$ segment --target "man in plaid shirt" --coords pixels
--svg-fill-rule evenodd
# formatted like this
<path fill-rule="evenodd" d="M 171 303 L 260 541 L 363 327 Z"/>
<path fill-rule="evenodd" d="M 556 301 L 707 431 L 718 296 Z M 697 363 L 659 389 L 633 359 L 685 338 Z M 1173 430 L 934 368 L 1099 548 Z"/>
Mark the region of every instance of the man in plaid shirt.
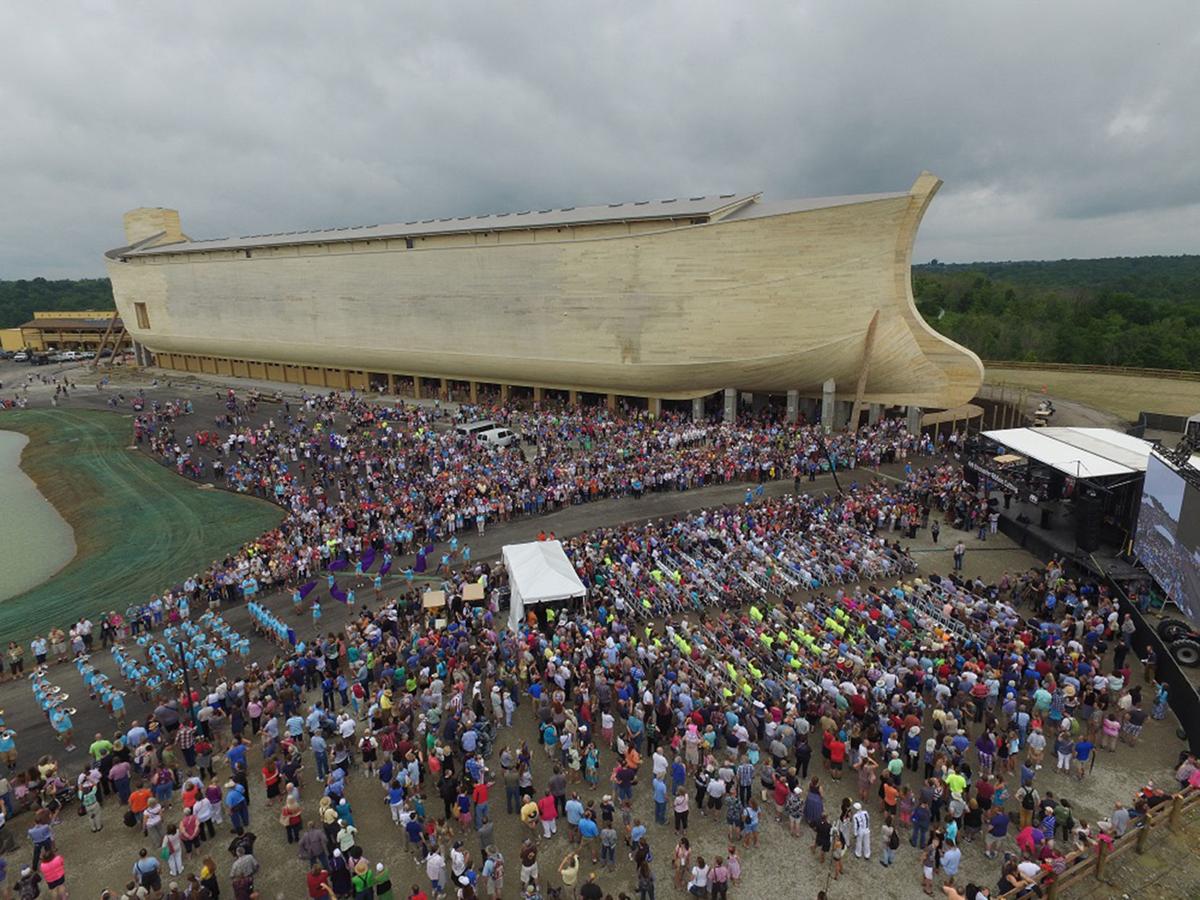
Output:
<path fill-rule="evenodd" d="M 196 762 L 195 744 L 196 740 L 196 730 L 190 719 L 183 719 L 176 733 L 176 746 L 180 749 L 189 768 L 194 767 Z"/>

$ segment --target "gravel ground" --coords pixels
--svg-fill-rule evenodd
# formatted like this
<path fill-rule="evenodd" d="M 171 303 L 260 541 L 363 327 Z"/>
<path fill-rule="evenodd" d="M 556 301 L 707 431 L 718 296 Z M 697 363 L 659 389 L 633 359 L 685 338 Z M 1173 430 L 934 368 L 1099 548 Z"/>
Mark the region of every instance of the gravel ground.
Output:
<path fill-rule="evenodd" d="M 823 889 L 830 899 L 858 897 L 900 898 L 921 897 L 918 854 L 904 842 L 893 867 L 885 870 L 877 860 L 859 861 L 847 857 L 843 877 L 834 881 L 829 865 L 821 866 L 808 850 L 811 837 L 794 838 L 765 816 L 759 846 L 742 850 L 744 880 L 730 891 L 734 897 L 814 897 Z M 1086 782 L 1068 781 L 1045 769 L 1038 775 L 1038 788 L 1071 798 L 1079 816 L 1091 821 L 1109 810 L 1115 798 L 1126 799 L 1149 780 L 1165 781 L 1181 744 L 1175 736 L 1175 721 L 1149 722 L 1140 746 L 1103 754 Z M 121 824 L 120 811 L 110 800 L 102 833 L 93 836 L 71 809 L 55 832 L 68 864 L 68 885 L 75 898 L 96 898 L 104 887 L 122 888 L 144 838 Z M 402 837 L 391 823 L 377 780 L 356 772 L 349 789 L 362 844 L 372 861 L 383 860 L 390 866 L 397 895 L 403 897 L 409 884 L 429 885 L 422 872 L 406 853 Z M 529 528 L 557 527 L 559 535 L 604 522 L 668 514 L 679 509 L 725 501 L 715 490 L 652 497 L 661 506 L 638 506 L 633 500 L 579 507 L 542 519 L 489 530 L 487 545 L 519 539 Z M 260 782 L 252 781 L 251 823 L 259 839 L 255 853 L 262 865 L 257 887 L 262 898 L 302 899 L 304 870 L 265 801 Z M 0 684 L 0 704 L 7 709 L 8 722 L 21 733 L 18 741 L 25 763 L 41 752 L 55 752 L 48 725 L 39 722 L 26 683 Z M 1036 560 L 1001 535 L 983 543 L 967 540 L 966 572 L 990 578 L 1031 565 Z M 503 793 L 493 800 L 496 842 L 507 860 L 506 897 L 517 896 L 519 867 L 517 853 L 523 830 L 517 818 L 504 813 Z M 528 741 L 535 752 L 535 784 L 542 786 L 550 770 L 539 753 L 529 703 L 522 704 L 512 731 L 501 731 L 499 744 Z M 660 897 L 672 895 L 669 860 L 676 838 L 669 827 L 649 826 Z M 698 819 L 690 831 L 693 851 L 708 858 L 726 852 L 727 836 L 723 823 Z M 994 885 L 998 863 L 984 859 L 979 844 L 966 844 L 961 879 Z M 947 571 L 950 550 L 945 541 L 935 548 L 924 535 L 912 545 L 923 572 Z M 633 866 L 621 852 L 615 870 L 600 872 L 599 884 L 616 898 L 619 892 L 634 893 Z M 228 896 L 229 832 L 227 824 L 205 848 L 218 861 L 224 896 Z M 563 835 L 541 843 L 541 870 L 550 883 L 568 844 Z M 11 873 L 31 851 L 24 833 L 29 818 L 22 815 L 5 826 L 17 837 L 17 849 L 8 855 Z M 79 743 L 96 730 L 110 731 L 112 723 L 99 712 L 80 709 Z M 812 774 L 821 775 L 827 791 L 826 808 L 834 808 L 853 785 L 831 782 L 822 774 L 818 755 Z M 645 784 L 635 792 L 635 814 L 650 823 L 654 812 Z M 53 680 L 77 692 L 83 687 L 72 667 L 53 669 Z M 80 405 L 103 405 L 103 396 L 84 389 L 77 396 Z M 310 786 L 305 793 L 306 813 L 315 810 L 317 794 Z M 478 840 L 469 833 L 460 837 L 478 860 Z M 287 599 L 278 595 L 267 602 L 284 616 Z M 239 609 L 227 616 L 236 627 L 245 627 L 245 614 Z M 207 383 L 193 397 L 198 406 L 212 393 Z M 156 393 L 165 398 L 182 395 L 179 385 Z M 330 610 L 322 625 L 336 628 L 336 611 Z M 610 770 L 614 757 L 605 751 L 600 771 Z M 268 655 L 271 649 L 255 639 L 255 655 Z M 1196 893 L 1148 893 L 1143 896 L 1197 896 Z M 112 666 L 105 653 L 93 656 L 107 670 Z M 580 791 L 584 801 L 605 791 L 584 789 Z M 145 373 L 123 377 L 149 385 Z M 881 820 L 876 802 L 871 803 L 876 829 Z M 489 550 L 479 545 L 474 558 L 488 558 Z M 200 861 L 191 859 L 185 871 L 197 871 Z M 252 772 L 260 757 L 252 752 Z M 942 534 L 953 543 L 950 528 Z"/>

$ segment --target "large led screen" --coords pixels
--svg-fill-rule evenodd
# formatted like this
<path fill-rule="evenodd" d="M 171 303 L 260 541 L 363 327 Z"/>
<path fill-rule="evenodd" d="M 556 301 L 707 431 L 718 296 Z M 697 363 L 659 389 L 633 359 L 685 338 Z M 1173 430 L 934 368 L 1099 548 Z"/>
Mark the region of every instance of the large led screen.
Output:
<path fill-rule="evenodd" d="M 1148 462 L 1135 538 L 1135 553 L 1166 593 L 1183 611 L 1194 624 L 1200 625 L 1200 490 L 1186 481 L 1172 465 L 1155 454 L 1151 454 Z"/>

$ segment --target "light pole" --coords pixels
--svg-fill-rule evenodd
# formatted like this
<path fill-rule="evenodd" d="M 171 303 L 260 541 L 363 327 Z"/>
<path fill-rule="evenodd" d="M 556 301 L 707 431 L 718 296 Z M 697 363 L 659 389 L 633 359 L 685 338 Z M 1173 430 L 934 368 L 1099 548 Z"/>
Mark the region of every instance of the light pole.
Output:
<path fill-rule="evenodd" d="M 198 727 L 199 725 L 195 709 L 195 704 L 191 695 L 190 682 L 188 674 L 188 667 L 186 662 L 183 642 L 180 640 L 175 643 L 179 658 L 183 677 L 188 709 L 193 726 Z"/>

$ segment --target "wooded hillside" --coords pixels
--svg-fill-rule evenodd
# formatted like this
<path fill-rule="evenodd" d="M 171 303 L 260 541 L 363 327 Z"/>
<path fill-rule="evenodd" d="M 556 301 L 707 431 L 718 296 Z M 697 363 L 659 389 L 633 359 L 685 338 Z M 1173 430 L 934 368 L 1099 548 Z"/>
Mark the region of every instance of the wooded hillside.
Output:
<path fill-rule="evenodd" d="M 913 268 L 914 291 L 921 314 L 939 331 L 973 350 L 984 359 L 1200 370 L 1200 256 L 1177 256 L 1022 262 L 920 265 Z"/>
<path fill-rule="evenodd" d="M 0 328 L 16 327 L 30 320 L 35 310 L 56 311 L 81 310 L 111 310 L 115 307 L 110 283 L 107 278 L 49 281 L 41 277 L 28 280 L 0 280 Z"/>

